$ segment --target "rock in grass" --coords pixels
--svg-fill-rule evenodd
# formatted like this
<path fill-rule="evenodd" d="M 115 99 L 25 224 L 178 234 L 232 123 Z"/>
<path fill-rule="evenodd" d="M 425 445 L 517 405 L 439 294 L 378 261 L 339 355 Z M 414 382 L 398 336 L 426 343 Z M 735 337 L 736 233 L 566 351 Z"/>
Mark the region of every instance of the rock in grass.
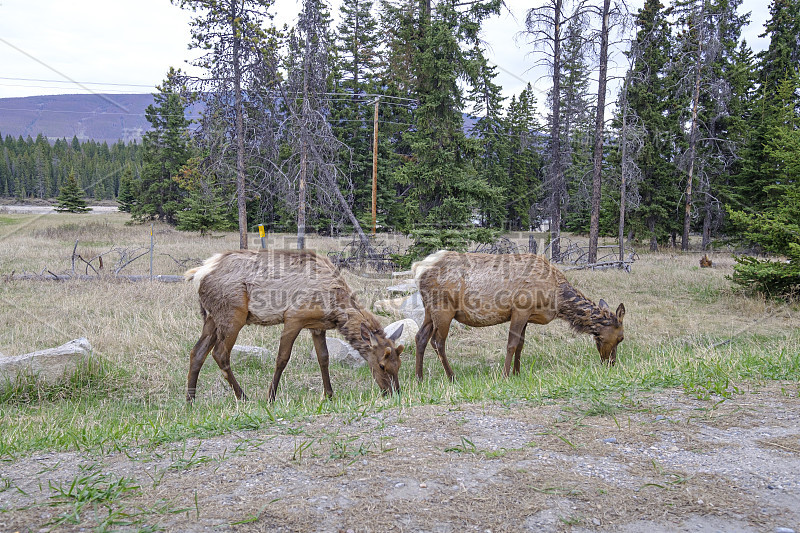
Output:
<path fill-rule="evenodd" d="M 266 348 L 257 346 L 241 345 L 234 345 L 231 350 L 231 358 L 244 361 L 245 360 L 252 360 L 258 363 L 265 363 L 271 356 L 271 352 Z"/>
<path fill-rule="evenodd" d="M 407 318 L 414 320 L 420 327 L 424 319 L 425 311 L 421 296 L 419 292 L 415 292 L 406 298 L 400 306 L 400 313 Z"/>
<path fill-rule="evenodd" d="M 407 282 L 392 286 L 386 288 L 387 292 L 392 293 L 408 293 L 413 292 L 417 290 L 416 284 L 413 280 L 409 282 Z"/>
<path fill-rule="evenodd" d="M 376 301 L 373 305 L 373 311 L 377 313 L 400 316 L 401 314 L 401 307 L 406 299 L 406 297 L 402 296 L 394 298 L 381 300 Z"/>
<path fill-rule="evenodd" d="M 91 345 L 86 338 L 79 338 L 57 347 L 17 356 L 5 357 L 0 358 L 0 388 L 13 384 L 25 376 L 32 376 L 40 383 L 52 385 L 68 380 L 80 365 L 90 356 L 92 349 Z"/>
<path fill-rule="evenodd" d="M 327 348 L 330 362 L 337 362 L 345 366 L 356 368 L 361 367 L 367 363 L 364 359 L 350 344 L 343 340 L 333 337 L 326 337 Z M 316 352 L 313 345 L 308 356 L 316 361 Z"/>
<path fill-rule="evenodd" d="M 387 337 L 391 336 L 402 324 L 403 330 L 399 338 L 395 342 L 395 344 L 402 344 L 407 348 L 415 345 L 415 337 L 419 329 L 418 324 L 412 319 L 408 318 L 390 324 L 384 328 L 385 333 Z"/>

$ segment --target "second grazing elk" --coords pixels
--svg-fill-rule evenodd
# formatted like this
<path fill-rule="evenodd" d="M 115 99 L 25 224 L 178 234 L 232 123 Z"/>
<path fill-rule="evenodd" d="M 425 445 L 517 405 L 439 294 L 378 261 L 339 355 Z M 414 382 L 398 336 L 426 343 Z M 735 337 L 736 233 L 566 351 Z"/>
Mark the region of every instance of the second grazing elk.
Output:
<path fill-rule="evenodd" d="M 624 339 L 623 320 L 626 308 L 621 303 L 614 313 L 602 298 L 596 305 L 569 283 L 564 275 L 543 256 L 532 254 L 467 254 L 440 250 L 411 267 L 423 301 L 425 312 L 423 324 L 416 336 L 416 377 L 422 380 L 424 352 L 429 339 L 440 359 L 448 378 L 452 381 L 455 377 L 445 353 L 445 342 L 453 319 L 468 326 L 481 327 L 510 322 L 503 375 L 509 376 L 513 359 L 513 373 L 518 373 L 528 323 L 546 324 L 556 318 L 565 319 L 576 332 L 592 334 L 603 362 L 612 365 L 616 362 L 617 345 Z"/>

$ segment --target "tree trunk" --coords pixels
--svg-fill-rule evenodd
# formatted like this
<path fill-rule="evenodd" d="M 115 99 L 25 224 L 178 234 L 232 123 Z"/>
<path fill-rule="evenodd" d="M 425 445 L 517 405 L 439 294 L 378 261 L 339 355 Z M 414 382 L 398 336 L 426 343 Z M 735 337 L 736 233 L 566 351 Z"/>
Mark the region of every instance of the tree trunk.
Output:
<path fill-rule="evenodd" d="M 308 154 L 307 143 L 304 134 L 301 150 L 301 157 L 299 183 L 298 198 L 297 239 L 297 248 L 301 250 L 305 248 L 306 211 L 306 195 L 307 173 L 307 164 Z"/>
<path fill-rule="evenodd" d="M 603 150 L 604 114 L 607 79 L 607 67 L 608 45 L 610 0 L 604 0 L 602 19 L 599 78 L 596 120 L 595 129 L 591 211 L 588 262 L 593 263 L 597 261 L 597 249 L 599 234 L 599 213 L 600 209 Z"/>
<path fill-rule="evenodd" d="M 625 215 L 626 193 L 626 174 L 627 170 L 626 166 L 627 148 L 627 123 L 625 95 L 626 89 L 623 89 L 622 121 L 621 140 L 622 144 L 621 151 L 621 172 L 620 195 L 619 220 L 618 240 L 619 242 L 619 260 L 624 261 L 624 235 Z"/>
<path fill-rule="evenodd" d="M 563 0 L 555 0 L 554 6 L 553 51 L 553 97 L 551 135 L 550 218 L 551 256 L 553 260 L 558 261 L 560 257 L 560 234 L 561 212 L 561 199 L 564 186 L 563 170 L 561 165 L 560 121 L 560 110 L 561 30 L 561 15 Z"/>
<path fill-rule="evenodd" d="M 245 152 L 243 117 L 243 107 L 241 85 L 241 75 L 240 54 L 241 44 L 240 39 L 234 37 L 232 55 L 234 75 L 234 103 L 236 146 L 236 187 L 239 233 L 240 237 L 240 249 L 247 249 L 248 245 L 247 238 L 247 217 L 245 191 L 245 162 L 244 158 Z M 238 17 L 236 10 L 236 3 L 232 3 L 231 23 L 233 24 L 234 36 L 238 32 L 235 21 Z"/>
<path fill-rule="evenodd" d="M 703 223 L 702 238 L 702 249 L 707 250 L 710 244 L 711 221 L 712 217 L 711 200 L 711 196 L 706 190 L 705 199 L 705 214 Z"/>
<path fill-rule="evenodd" d="M 688 251 L 692 204 L 692 190 L 697 138 L 697 123 L 701 75 L 702 45 L 702 39 L 698 38 L 698 47 L 697 56 L 695 60 L 695 85 L 693 95 L 692 117 L 690 133 L 689 154 L 689 161 L 688 176 L 686 190 L 685 213 L 681 246 L 682 251 Z M 701 10 L 701 21 L 703 15 Z"/>
<path fill-rule="evenodd" d="M 378 117 L 380 96 L 375 101 L 374 117 L 373 156 L 372 189 L 372 203 L 371 207 L 372 223 L 372 235 L 376 234 L 377 199 L 377 174 L 378 152 Z"/>

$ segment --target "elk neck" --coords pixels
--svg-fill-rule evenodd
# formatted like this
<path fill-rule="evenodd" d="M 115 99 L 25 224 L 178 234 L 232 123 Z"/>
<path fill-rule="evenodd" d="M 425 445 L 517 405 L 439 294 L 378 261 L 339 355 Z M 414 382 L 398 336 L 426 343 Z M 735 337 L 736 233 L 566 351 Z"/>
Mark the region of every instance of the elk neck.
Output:
<path fill-rule="evenodd" d="M 337 329 L 349 344 L 361 354 L 369 353 L 371 347 L 369 342 L 364 340 L 361 335 L 361 325 L 366 324 L 370 331 L 378 335 L 382 334 L 383 330 L 380 324 L 375 316 L 360 305 L 354 298 L 350 297 L 344 306 L 340 307 L 341 311 L 335 322 Z"/>
<path fill-rule="evenodd" d="M 613 324 L 613 317 L 611 313 L 595 304 L 567 282 L 559 284 L 558 293 L 558 300 L 557 316 L 569 323 L 572 328 L 579 333 L 585 333 L 597 336 L 601 327 Z"/>

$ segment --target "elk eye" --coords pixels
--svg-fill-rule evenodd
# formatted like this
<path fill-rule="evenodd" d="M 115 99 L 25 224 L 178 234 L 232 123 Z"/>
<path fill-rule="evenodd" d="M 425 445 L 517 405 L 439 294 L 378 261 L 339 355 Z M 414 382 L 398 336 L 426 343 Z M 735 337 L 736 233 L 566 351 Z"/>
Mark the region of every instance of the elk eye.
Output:
<path fill-rule="evenodd" d="M 385 371 L 385 365 L 382 363 L 380 363 L 380 369 Z"/>

